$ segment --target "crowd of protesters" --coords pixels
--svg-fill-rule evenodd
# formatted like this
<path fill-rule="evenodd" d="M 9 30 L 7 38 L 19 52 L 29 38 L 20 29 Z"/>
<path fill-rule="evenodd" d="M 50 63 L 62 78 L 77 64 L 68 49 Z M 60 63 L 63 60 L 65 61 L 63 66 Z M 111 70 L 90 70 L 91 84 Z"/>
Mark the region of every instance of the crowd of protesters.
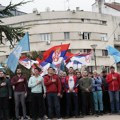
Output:
<path fill-rule="evenodd" d="M 20 120 L 22 115 L 23 119 L 28 119 L 37 120 L 39 117 L 41 120 L 48 119 L 56 118 L 59 120 L 63 118 L 63 119 L 72 118 L 70 117 L 79 118 L 84 117 L 88 115 L 94 115 L 97 117 L 104 114 L 108 113 L 112 114 L 116 114 L 120 115 L 120 99 L 119 101 L 120 95 L 120 74 L 116 72 L 115 73 L 115 69 L 112 65 L 110 68 L 110 73 L 107 73 L 105 70 L 100 73 L 99 73 L 95 70 L 92 72 L 75 70 L 71 67 L 69 68 L 67 72 L 60 71 L 58 75 L 53 67 L 49 67 L 48 70 L 48 74 L 47 74 L 42 77 L 40 74 L 41 72 L 39 68 L 35 68 L 34 71 L 28 81 L 25 76 L 25 75 L 22 74 L 22 71 L 19 67 L 16 71 L 16 75 L 10 79 L 8 78 L 3 70 L 0 70 L 0 120 L 8 120 L 11 118 L 16 120 Z"/>

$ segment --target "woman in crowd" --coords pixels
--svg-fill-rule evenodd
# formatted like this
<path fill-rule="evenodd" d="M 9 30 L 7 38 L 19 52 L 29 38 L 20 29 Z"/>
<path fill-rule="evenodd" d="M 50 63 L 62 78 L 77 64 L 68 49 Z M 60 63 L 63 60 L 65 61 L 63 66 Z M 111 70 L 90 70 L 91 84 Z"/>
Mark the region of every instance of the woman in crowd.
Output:
<path fill-rule="evenodd" d="M 102 80 L 100 76 L 98 75 L 97 71 L 93 71 L 92 85 L 92 89 L 93 93 L 94 103 L 96 116 L 98 116 L 98 114 L 101 114 L 102 116 L 103 112 L 103 106 L 102 93 L 102 89 L 101 84 L 102 86 Z"/>

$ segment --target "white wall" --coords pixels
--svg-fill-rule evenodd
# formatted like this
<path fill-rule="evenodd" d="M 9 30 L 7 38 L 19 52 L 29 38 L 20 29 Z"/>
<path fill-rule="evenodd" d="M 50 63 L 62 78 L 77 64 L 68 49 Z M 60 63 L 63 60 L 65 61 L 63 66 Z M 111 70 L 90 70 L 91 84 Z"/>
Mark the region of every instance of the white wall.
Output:
<path fill-rule="evenodd" d="M 120 11 L 116 10 L 105 5 L 104 6 L 104 2 L 101 7 L 102 14 L 106 14 L 116 16 L 120 16 Z M 92 7 L 92 11 L 95 12 L 99 13 L 98 4 L 97 2 L 93 4 Z"/>

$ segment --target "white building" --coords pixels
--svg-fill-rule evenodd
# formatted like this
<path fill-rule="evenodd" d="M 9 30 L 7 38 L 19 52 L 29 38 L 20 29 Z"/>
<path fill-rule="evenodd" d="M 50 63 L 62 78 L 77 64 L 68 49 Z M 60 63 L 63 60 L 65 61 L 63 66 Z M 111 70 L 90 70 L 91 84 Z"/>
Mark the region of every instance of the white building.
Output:
<path fill-rule="evenodd" d="M 103 14 L 90 12 L 86 12 L 78 10 L 75 11 L 59 11 L 39 12 L 18 16 L 7 18 L 2 19 L 2 22 L 3 20 L 5 24 L 12 26 L 21 26 L 30 27 L 30 29 L 25 31 L 28 31 L 30 35 L 30 45 L 31 51 L 44 51 L 51 47 L 55 45 L 58 45 L 66 43 L 70 43 L 70 51 L 74 53 L 82 52 L 82 53 L 91 51 L 91 45 L 93 44 L 97 44 L 96 51 L 97 67 L 99 71 L 101 70 L 102 66 L 106 66 L 107 67 L 111 66 L 114 62 L 113 58 L 109 56 L 108 56 L 106 48 L 109 45 L 119 48 L 120 44 L 120 17 Z M 0 52 L 1 61 L 5 60 L 6 56 L 11 52 L 10 45 L 5 42 L 6 45 L 0 45 L 0 51 L 5 51 L 5 54 L 4 52 Z M 90 69 L 94 69 L 95 62 L 93 59 L 89 68 Z M 119 71 L 119 66 L 118 69 Z"/>
<path fill-rule="evenodd" d="M 92 6 L 92 11 L 95 12 L 103 14 L 107 14 L 115 16 L 120 16 L 120 3 L 114 2 L 112 2 L 106 3 L 105 0 L 95 0 L 95 2 Z"/>

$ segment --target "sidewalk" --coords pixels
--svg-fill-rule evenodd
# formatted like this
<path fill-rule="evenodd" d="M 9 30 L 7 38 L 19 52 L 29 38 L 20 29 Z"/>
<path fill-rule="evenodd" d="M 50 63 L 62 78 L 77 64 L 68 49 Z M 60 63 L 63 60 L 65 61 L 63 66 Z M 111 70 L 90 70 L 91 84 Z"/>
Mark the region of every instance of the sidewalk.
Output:
<path fill-rule="evenodd" d="M 120 120 L 120 115 L 112 115 L 106 114 L 108 115 L 98 116 L 100 117 L 92 116 L 87 116 L 83 118 L 74 118 L 66 119 L 67 120 Z M 65 119 L 64 119 L 64 120 L 65 120 Z"/>

